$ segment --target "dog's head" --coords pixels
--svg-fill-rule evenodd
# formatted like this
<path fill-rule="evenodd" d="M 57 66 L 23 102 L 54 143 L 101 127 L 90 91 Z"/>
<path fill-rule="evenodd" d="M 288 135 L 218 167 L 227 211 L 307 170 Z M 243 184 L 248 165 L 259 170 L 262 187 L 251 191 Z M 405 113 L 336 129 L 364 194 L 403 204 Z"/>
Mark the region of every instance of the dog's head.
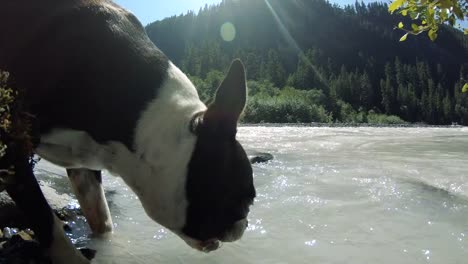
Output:
<path fill-rule="evenodd" d="M 240 143 L 236 139 L 238 120 L 246 104 L 247 91 L 244 65 L 237 59 L 232 64 L 226 77 L 218 89 L 214 98 L 207 108 L 200 102 L 193 85 L 181 71 L 171 66 L 166 87 L 160 95 L 157 107 L 172 100 L 178 101 L 164 108 L 172 110 L 159 115 L 163 120 L 155 119 L 154 113 L 162 111 L 148 111 L 148 123 L 155 124 L 167 123 L 176 124 L 167 133 L 160 125 L 153 129 L 139 129 L 146 134 L 154 137 L 155 133 L 163 133 L 163 141 L 154 146 L 147 142 L 151 141 L 151 137 L 142 142 L 144 157 L 148 163 L 164 160 L 163 164 L 168 164 L 166 168 L 158 168 L 157 163 L 153 167 L 158 171 L 147 175 L 155 175 L 143 180 L 129 182 L 129 186 L 145 183 L 134 189 L 139 196 L 146 211 L 149 216 L 181 237 L 191 246 L 199 250 L 208 251 L 216 249 L 220 241 L 228 242 L 238 240 L 242 235 L 247 226 L 247 215 L 255 197 L 252 169 L 248 158 Z M 191 109 L 189 115 L 185 115 L 182 122 L 177 121 L 180 115 L 174 114 L 174 104 L 182 107 L 195 101 L 194 113 Z M 183 100 L 174 94 L 183 94 L 187 99 Z M 165 148 L 160 145 L 170 146 Z"/>
<path fill-rule="evenodd" d="M 252 170 L 249 159 L 240 143 L 236 140 L 237 124 L 240 115 L 244 108 L 246 101 L 246 88 L 244 68 L 241 62 L 237 60 L 232 64 L 227 76 L 218 89 L 214 100 L 208 107 L 207 111 L 193 118 L 191 131 L 198 137 L 193 154 L 188 167 L 188 176 L 186 184 L 186 192 L 188 205 L 185 225 L 182 230 L 183 235 L 199 242 L 194 245 L 190 243 L 197 248 L 202 247 L 209 250 L 215 248 L 218 240 L 226 242 L 235 241 L 241 237 L 247 225 L 247 214 L 255 196 L 255 190 L 253 184 Z"/>

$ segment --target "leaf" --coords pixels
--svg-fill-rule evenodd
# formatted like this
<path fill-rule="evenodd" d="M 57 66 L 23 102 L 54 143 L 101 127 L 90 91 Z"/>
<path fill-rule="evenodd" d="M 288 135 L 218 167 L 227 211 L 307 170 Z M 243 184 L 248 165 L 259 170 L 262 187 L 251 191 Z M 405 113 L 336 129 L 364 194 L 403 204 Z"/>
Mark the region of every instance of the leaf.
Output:
<path fill-rule="evenodd" d="M 435 39 L 436 39 L 438 35 L 437 34 L 437 30 L 433 29 L 431 29 L 430 31 L 429 29 L 428 35 L 431 40 L 431 41 L 435 41 Z"/>
<path fill-rule="evenodd" d="M 406 40 L 408 35 L 408 33 L 407 33 L 400 38 L 400 42 L 402 42 Z"/>
<path fill-rule="evenodd" d="M 465 28 L 464 30 L 464 34 L 468 35 L 468 28 Z"/>
<path fill-rule="evenodd" d="M 426 20 L 422 20 L 421 24 L 422 22 L 422 26 L 423 25 L 427 24 Z"/>
<path fill-rule="evenodd" d="M 439 0 L 439 6 L 442 8 L 447 9 L 451 7 L 452 5 L 451 1 L 447 0 Z"/>
<path fill-rule="evenodd" d="M 392 13 L 402 6 L 404 4 L 405 0 L 396 0 L 394 1 L 389 5 L 388 10 L 391 14 Z"/>
<path fill-rule="evenodd" d="M 418 32 L 419 31 L 419 27 L 415 24 L 411 24 L 411 26 L 414 32 Z"/>
<path fill-rule="evenodd" d="M 403 9 L 401 12 L 401 13 L 403 16 L 407 16 L 408 12 L 408 10 L 407 9 Z"/>
<path fill-rule="evenodd" d="M 446 8 L 443 9 L 442 8 L 439 12 L 439 15 L 440 19 L 444 21 L 447 20 L 448 16 L 448 12 Z"/>
<path fill-rule="evenodd" d="M 468 83 L 464 84 L 464 85 L 462 89 L 462 92 L 465 92 L 463 93 L 468 92 Z"/>
<path fill-rule="evenodd" d="M 462 10 L 456 5 L 454 7 L 453 5 L 453 10 L 452 10 L 458 18 L 458 19 L 462 20 L 464 19 L 464 15 Z"/>
<path fill-rule="evenodd" d="M 455 24 L 456 20 L 454 15 L 451 15 L 448 19 L 449 24 L 453 27 Z"/>
<path fill-rule="evenodd" d="M 401 22 L 399 22 L 398 27 L 400 29 L 404 27 L 403 23 Z"/>
<path fill-rule="evenodd" d="M 430 8 L 427 9 L 428 15 L 428 16 L 434 18 L 435 10 L 436 9 Z"/>

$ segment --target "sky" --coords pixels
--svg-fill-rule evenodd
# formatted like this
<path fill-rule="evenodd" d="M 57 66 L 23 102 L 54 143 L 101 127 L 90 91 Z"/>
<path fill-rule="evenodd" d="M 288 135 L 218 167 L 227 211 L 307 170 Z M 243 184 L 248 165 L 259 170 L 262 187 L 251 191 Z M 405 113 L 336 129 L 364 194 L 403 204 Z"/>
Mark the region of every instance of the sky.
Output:
<path fill-rule="evenodd" d="M 221 2 L 221 0 L 171 0 L 167 1 L 149 0 L 113 0 L 118 4 L 131 11 L 141 21 L 143 25 L 175 15 L 185 13 L 189 10 L 197 11 L 206 4 L 216 4 Z M 338 5 L 349 4 L 353 4 L 356 0 L 332 0 L 330 1 L 340 4 Z M 365 3 L 374 2 L 373 0 L 364 0 Z"/>
<path fill-rule="evenodd" d="M 189 10 L 197 11 L 206 4 L 216 4 L 221 2 L 221 0 L 171 0 L 167 1 L 149 0 L 113 0 L 118 4 L 127 9 L 137 16 L 137 18 L 141 21 L 143 25 L 175 15 L 185 13 Z"/>

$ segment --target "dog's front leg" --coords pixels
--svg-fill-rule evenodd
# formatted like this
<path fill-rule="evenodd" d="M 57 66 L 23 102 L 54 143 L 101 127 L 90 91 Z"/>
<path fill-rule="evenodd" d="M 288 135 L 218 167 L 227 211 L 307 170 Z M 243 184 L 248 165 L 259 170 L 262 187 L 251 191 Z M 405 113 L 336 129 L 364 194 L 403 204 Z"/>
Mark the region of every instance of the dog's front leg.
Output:
<path fill-rule="evenodd" d="M 104 234 L 112 231 L 113 225 L 108 205 L 105 196 L 102 184 L 102 178 L 101 171 L 96 171 L 85 169 L 67 169 L 67 173 L 71 183 L 74 192 L 79 202 L 82 211 L 87 220 L 90 227 L 94 234 Z"/>
<path fill-rule="evenodd" d="M 27 158 L 20 158 L 14 162 L 15 168 L 15 183 L 6 186 L 6 190 L 16 204 L 24 213 L 28 219 L 31 227 L 35 233 L 41 245 L 47 249 L 53 264 L 86 264 L 91 263 L 73 245 L 64 233 L 62 223 L 53 212 L 46 200 L 33 173 L 32 167 Z"/>

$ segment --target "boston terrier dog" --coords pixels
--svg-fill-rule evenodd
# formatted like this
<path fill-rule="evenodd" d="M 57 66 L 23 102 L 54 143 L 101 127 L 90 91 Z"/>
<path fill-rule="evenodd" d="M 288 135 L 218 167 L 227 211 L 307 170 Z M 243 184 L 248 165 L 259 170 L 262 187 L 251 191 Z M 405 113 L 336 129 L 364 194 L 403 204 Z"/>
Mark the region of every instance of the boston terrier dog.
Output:
<path fill-rule="evenodd" d="M 240 60 L 234 60 L 224 80 L 218 89 L 212 103 L 207 106 L 201 102 L 193 84 L 150 40 L 141 24 L 134 15 L 109 0 L 14 0 L 0 2 L 0 69 L 10 72 L 9 85 L 21 92 L 29 113 L 38 124 L 41 138 L 34 152 L 41 157 L 65 168 L 85 216 L 93 232 L 99 234 L 110 232 L 113 226 L 101 184 L 101 171 L 106 170 L 121 177 L 137 196 L 149 217 L 181 237 L 189 246 L 201 251 L 216 250 L 220 242 L 237 241 L 247 227 L 247 216 L 255 195 L 251 165 L 243 148 L 236 139 L 237 123 L 246 103 L 246 80 L 244 67 Z M 32 227 L 54 263 L 90 263 L 73 246 L 64 234 L 61 221 L 52 213 L 31 171 L 17 172 L 15 176 L 17 183 L 6 186 L 7 191 L 30 219 Z"/>

